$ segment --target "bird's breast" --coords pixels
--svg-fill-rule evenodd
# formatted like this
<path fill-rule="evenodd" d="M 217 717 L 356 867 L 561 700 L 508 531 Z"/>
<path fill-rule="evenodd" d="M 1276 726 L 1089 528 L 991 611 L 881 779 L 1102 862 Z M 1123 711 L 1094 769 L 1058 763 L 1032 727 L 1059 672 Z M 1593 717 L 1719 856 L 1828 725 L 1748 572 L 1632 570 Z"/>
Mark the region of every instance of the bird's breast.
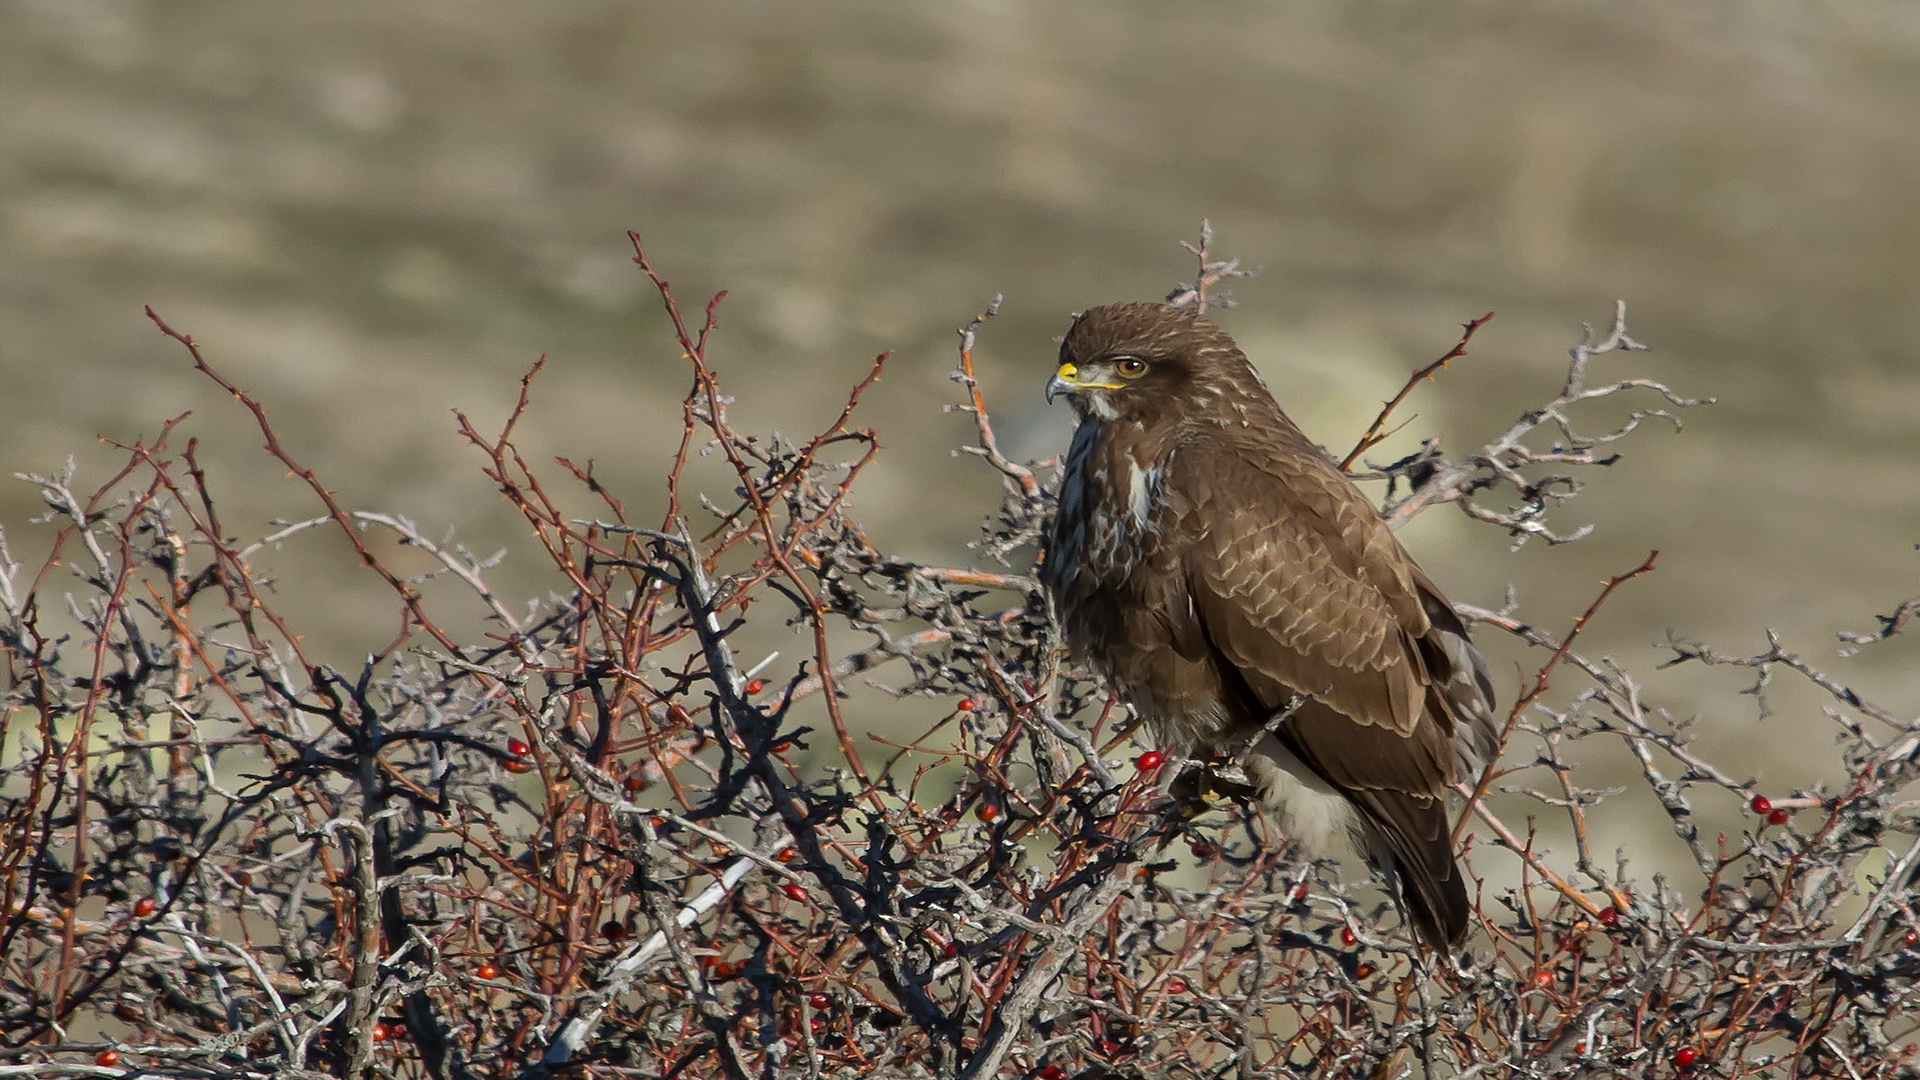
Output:
<path fill-rule="evenodd" d="M 1045 571 L 1070 649 L 1090 662 L 1154 728 L 1163 742 L 1187 745 L 1208 741 L 1237 725 L 1220 675 L 1209 658 L 1186 656 L 1175 645 L 1168 606 L 1188 603 L 1182 584 L 1180 522 L 1167 482 L 1174 451 L 1149 454 L 1153 440 L 1120 424 L 1085 424 L 1078 430 L 1066 458 L 1059 510 Z"/>
<path fill-rule="evenodd" d="M 1052 557 L 1076 570 L 1078 576 L 1104 589 L 1119 588 L 1153 558 L 1165 524 L 1163 510 L 1166 477 L 1172 454 L 1143 456 L 1143 439 L 1127 439 L 1123 424 L 1086 422 L 1077 430 L 1067 458 Z"/>

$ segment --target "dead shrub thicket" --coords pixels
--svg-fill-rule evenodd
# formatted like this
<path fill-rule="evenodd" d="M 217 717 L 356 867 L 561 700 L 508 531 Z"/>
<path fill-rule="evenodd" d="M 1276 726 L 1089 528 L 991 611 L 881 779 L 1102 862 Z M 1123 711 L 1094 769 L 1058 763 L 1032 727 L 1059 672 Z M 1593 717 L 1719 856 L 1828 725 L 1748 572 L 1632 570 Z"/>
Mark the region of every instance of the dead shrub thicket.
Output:
<path fill-rule="evenodd" d="M 516 436 L 539 386 L 535 364 L 504 427 L 459 431 L 552 562 L 552 594 L 529 605 L 491 591 L 487 563 L 400 515 L 349 508 L 279 440 L 262 404 L 227 381 L 187 334 L 153 321 L 252 416 L 268 452 L 312 488 L 315 517 L 268 527 L 221 518 L 218 489 L 177 421 L 125 451 L 116 476 L 32 476 L 50 509 L 25 535 L 38 565 L 0 549 L 0 637 L 7 669 L 0 807 L 0 1075 L 335 1076 L 935 1076 L 940 1077 L 1915 1076 L 1920 858 L 1915 717 L 1865 700 L 1779 642 L 1757 657 L 1676 645 L 1674 662 L 1741 665 L 1825 691 L 1846 783 L 1764 793 L 1700 755 L 1688 726 L 1645 698 L 1633 672 L 1580 650 L 1580 629 L 1653 560 L 1614 579 L 1584 612 L 1542 616 L 1469 608 L 1483 635 L 1514 634 L 1536 649 L 1537 675 L 1513 703 L 1503 764 L 1464 785 L 1470 868 L 1521 886 L 1481 888 L 1479 926 L 1460 971 L 1420 959 L 1377 887 L 1296 858 L 1258 810 L 1225 798 L 1201 807 L 1163 794 L 1183 762 L 1147 755 L 1102 687 L 1064 657 L 1028 564 L 1052 504 L 1053 465 L 1003 457 L 972 367 L 977 320 L 964 331 L 955 385 L 978 433 L 967 449 L 1002 482 L 970 567 L 923 565 L 875 546 L 847 501 L 878 447 L 858 408 L 880 362 L 816 436 L 796 440 L 737 431 L 709 362 L 720 300 L 683 310 L 635 239 L 636 261 L 664 299 L 692 377 L 664 513 L 630 514 L 658 493 L 608 491 L 584 464 L 524 458 Z M 1378 469 L 1365 464 L 1404 392 L 1346 460 L 1389 480 L 1382 510 L 1396 520 L 1452 503 L 1503 543 L 1567 541 L 1555 512 L 1634 430 L 1698 404 L 1649 378 L 1604 378 L 1636 349 L 1622 318 L 1574 347 L 1563 385 L 1472 453 L 1450 458 L 1435 445 Z M 252 562 L 262 546 L 335 530 L 392 593 L 397 632 L 358 668 L 318 660 Z M 1660 879 L 1588 844 L 1587 823 L 1618 806 L 1572 762 L 1623 761 L 1665 810 L 1696 866 L 1684 879 Z M 395 532 L 488 609 L 490 631 L 463 640 L 369 537 Z M 878 676 L 944 713 L 908 740 L 873 741 L 847 688 Z M 747 625 L 790 626 L 809 657 L 760 672 L 734 646 Z M 1189 303 L 1239 272 L 1202 244 Z M 1464 353 L 1482 318 L 1408 389 Z M 1855 645 L 1901 630 L 1918 597 Z M 690 487 L 702 454 L 729 482 Z"/>

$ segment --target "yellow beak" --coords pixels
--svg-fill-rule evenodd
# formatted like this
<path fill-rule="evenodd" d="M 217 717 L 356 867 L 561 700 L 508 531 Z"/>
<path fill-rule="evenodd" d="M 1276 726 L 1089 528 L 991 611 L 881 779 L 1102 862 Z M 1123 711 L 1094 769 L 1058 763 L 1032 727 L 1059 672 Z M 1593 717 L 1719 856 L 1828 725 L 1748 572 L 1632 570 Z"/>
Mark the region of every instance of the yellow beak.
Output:
<path fill-rule="evenodd" d="M 1075 393 L 1093 389 L 1108 390 L 1119 389 L 1123 384 L 1116 382 L 1096 382 L 1082 379 L 1076 364 L 1070 362 L 1061 365 L 1049 382 L 1046 389 L 1046 398 L 1050 405 L 1058 395 L 1065 393 Z"/>

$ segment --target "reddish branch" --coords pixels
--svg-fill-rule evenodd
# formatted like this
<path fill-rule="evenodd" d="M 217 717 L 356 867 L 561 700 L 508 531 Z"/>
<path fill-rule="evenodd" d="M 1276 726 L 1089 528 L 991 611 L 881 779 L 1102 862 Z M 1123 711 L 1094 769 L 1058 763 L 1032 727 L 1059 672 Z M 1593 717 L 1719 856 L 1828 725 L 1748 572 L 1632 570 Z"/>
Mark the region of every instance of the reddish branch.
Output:
<path fill-rule="evenodd" d="M 383 564 L 367 547 L 349 515 L 340 507 L 332 491 L 320 482 L 313 471 L 299 464 L 283 446 L 277 433 L 269 421 L 265 407 L 210 366 L 193 338 L 170 327 L 150 306 L 144 312 L 162 333 L 183 345 L 188 350 L 196 369 L 213 381 L 251 412 L 265 441 L 265 449 L 310 488 L 348 540 L 362 564 L 377 574 L 402 600 L 404 611 L 400 627 L 391 643 L 382 650 L 383 654 L 391 653 L 412 637 L 412 626 L 424 630 L 449 652 L 460 652 L 456 643 L 427 617 L 419 592 Z"/>
<path fill-rule="evenodd" d="M 1534 683 L 1517 697 L 1502 728 L 1497 745 L 1503 753 L 1522 715 L 1549 689 L 1553 672 L 1570 653 L 1581 633 L 1615 591 L 1622 585 L 1652 571 L 1659 552 L 1655 550 L 1636 568 L 1608 579 L 1600 592 L 1584 611 L 1577 616 L 1567 634 L 1554 648 L 1552 653 L 1536 674 Z M 1472 790 L 1467 804 L 1471 808 L 1477 808 L 1488 787 L 1501 772 L 1496 754 L 1496 760 L 1488 763 Z M 1463 814 L 1454 829 L 1454 843 L 1458 842 L 1467 817 Z"/>
<path fill-rule="evenodd" d="M 771 505 L 786 484 L 806 474 L 821 448 L 849 437 L 867 445 L 865 454 L 847 469 L 838 494 L 812 523 L 817 526 L 840 504 L 858 472 L 878 452 L 878 439 L 870 429 L 851 433 L 846 427 L 863 392 L 879 378 L 886 355 L 877 357 L 866 377 L 854 386 L 841 413 L 828 430 L 811 441 L 788 476 L 771 490 L 763 489 L 742 452 L 744 441 L 734 436 L 726 421 L 716 378 L 706 363 L 707 342 L 717 323 L 717 309 L 726 292 L 716 293 L 705 306 L 705 320 L 697 336 L 691 334 L 667 280 L 657 273 L 647 258 L 639 233 L 629 231 L 636 264 L 656 287 L 684 354 L 694 371 L 695 387 L 684 412 L 686 430 L 669 482 L 670 511 L 662 531 L 672 531 L 680 502 L 678 487 L 696 418 L 707 426 L 739 478 L 768 556 L 776 563 L 787 584 L 804 598 L 806 618 L 813 630 L 816 670 L 823 683 L 826 708 L 842 752 L 855 775 L 871 786 L 871 779 L 854 744 L 832 676 L 833 659 L 824 616 L 828 609 L 791 561 L 798 536 L 784 543 L 777 530 Z"/>
<path fill-rule="evenodd" d="M 1463 325 L 1463 333 L 1452 349 L 1431 363 L 1415 371 L 1401 388 L 1383 407 L 1352 449 L 1342 460 L 1339 467 L 1344 471 L 1350 471 L 1364 453 L 1394 434 L 1383 430 L 1390 416 L 1420 383 L 1435 376 L 1453 360 L 1467 355 L 1467 346 L 1477 331 L 1494 317 L 1495 312 L 1490 312 Z"/>

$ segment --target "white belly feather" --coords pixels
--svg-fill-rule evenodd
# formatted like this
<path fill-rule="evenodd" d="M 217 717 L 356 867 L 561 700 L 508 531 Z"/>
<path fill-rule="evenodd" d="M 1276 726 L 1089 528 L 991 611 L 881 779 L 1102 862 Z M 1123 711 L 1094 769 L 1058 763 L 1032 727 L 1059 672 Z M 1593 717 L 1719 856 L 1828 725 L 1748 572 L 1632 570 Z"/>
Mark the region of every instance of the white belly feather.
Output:
<path fill-rule="evenodd" d="M 1353 804 L 1330 786 L 1274 738 L 1268 735 L 1246 759 L 1246 770 L 1276 814 L 1281 830 L 1301 843 L 1310 857 L 1337 856 L 1347 854 L 1369 854 L 1361 837 L 1364 824 Z"/>

